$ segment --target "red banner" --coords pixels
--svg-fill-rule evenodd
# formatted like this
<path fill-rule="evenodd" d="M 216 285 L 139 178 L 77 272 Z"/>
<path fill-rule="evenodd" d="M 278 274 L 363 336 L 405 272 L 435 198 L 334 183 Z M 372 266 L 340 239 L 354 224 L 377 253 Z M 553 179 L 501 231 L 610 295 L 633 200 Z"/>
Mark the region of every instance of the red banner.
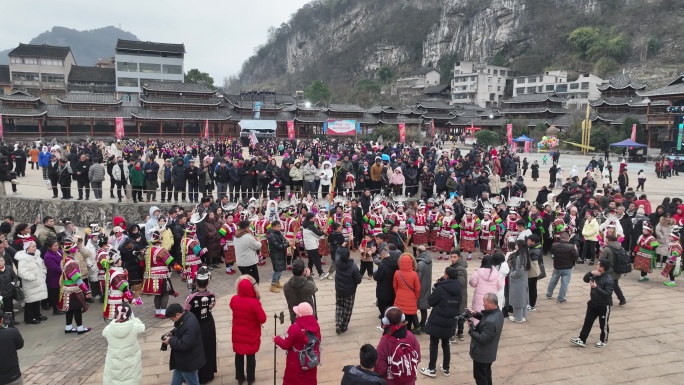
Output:
<path fill-rule="evenodd" d="M 205 120 L 204 137 L 204 138 L 208 139 L 209 137 L 209 125 L 208 120 L 209 119 Z"/>
<path fill-rule="evenodd" d="M 636 142 L 636 136 L 637 124 L 633 124 L 632 129 L 631 136 L 631 140 L 635 142 Z"/>
<path fill-rule="evenodd" d="M 524 152 L 526 153 L 530 153 L 531 143 L 533 142 L 529 141 L 525 141 L 524 144 Z"/>
<path fill-rule="evenodd" d="M 116 118 L 115 119 L 115 135 L 117 139 L 121 139 L 125 136 L 124 131 L 124 122 L 122 117 L 118 117 Z M 1 128 L 1 123 L 0 126 Z"/>
<path fill-rule="evenodd" d="M 287 124 L 288 138 L 290 140 L 294 140 L 295 138 L 295 130 L 294 121 L 292 120 L 288 121 L 287 120 Z"/>
<path fill-rule="evenodd" d="M 509 123 L 508 125 L 507 123 L 507 137 L 508 145 L 511 146 L 513 142 L 512 138 L 513 134 L 513 125 Z"/>
<path fill-rule="evenodd" d="M 405 123 L 399 123 L 399 129 L 400 141 L 401 143 L 405 143 L 406 137 L 406 132 Z"/>

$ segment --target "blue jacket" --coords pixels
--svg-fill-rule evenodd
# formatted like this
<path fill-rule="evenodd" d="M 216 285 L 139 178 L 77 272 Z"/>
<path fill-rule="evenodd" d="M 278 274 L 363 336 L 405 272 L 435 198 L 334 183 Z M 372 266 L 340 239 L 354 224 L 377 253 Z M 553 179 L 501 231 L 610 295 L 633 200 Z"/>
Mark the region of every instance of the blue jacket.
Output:
<path fill-rule="evenodd" d="M 43 149 L 44 150 L 39 153 L 39 158 L 38 163 L 40 167 L 48 167 L 49 165 L 50 153 L 51 152 L 47 151 L 47 147 L 44 146 Z"/>

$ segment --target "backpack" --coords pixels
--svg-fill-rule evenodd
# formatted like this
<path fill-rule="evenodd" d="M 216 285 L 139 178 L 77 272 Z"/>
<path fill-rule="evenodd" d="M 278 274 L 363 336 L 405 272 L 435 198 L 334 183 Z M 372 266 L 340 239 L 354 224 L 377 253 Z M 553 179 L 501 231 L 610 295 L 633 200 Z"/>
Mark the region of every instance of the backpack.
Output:
<path fill-rule="evenodd" d="M 630 262 L 630 258 L 629 257 L 623 248 L 615 249 L 617 248 L 609 247 L 613 252 L 614 256 L 613 261 L 613 271 L 618 274 L 626 274 L 632 272 L 632 266 Z"/>
<path fill-rule="evenodd" d="M 392 379 L 394 384 L 405 384 L 414 381 L 417 374 L 418 354 L 410 344 L 403 340 L 398 340 L 391 355 L 387 357 L 388 362 L 387 379 Z"/>
<path fill-rule="evenodd" d="M 301 351 L 294 349 L 298 354 L 300 364 L 303 371 L 307 371 L 321 365 L 319 353 L 320 351 L 320 340 L 312 332 L 302 329 L 307 340 Z"/>

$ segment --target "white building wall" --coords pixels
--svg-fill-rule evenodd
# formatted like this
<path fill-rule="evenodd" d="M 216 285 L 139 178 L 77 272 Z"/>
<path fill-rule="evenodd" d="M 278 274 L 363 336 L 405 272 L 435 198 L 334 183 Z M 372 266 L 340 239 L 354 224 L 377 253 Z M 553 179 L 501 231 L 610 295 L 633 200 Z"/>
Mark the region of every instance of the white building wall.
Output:
<path fill-rule="evenodd" d="M 175 81 L 184 82 L 184 59 L 180 58 L 172 58 L 153 56 L 122 54 L 117 53 L 115 56 L 115 63 L 117 83 L 116 89 L 117 93 L 137 94 L 141 92 L 141 88 L 140 79 L 149 79 L 157 81 Z M 158 64 L 162 66 L 160 73 L 140 72 L 140 63 L 147 64 Z M 163 73 L 163 65 L 172 65 L 181 66 L 181 74 L 169 74 Z M 130 86 L 119 86 L 119 78 L 134 78 L 138 80 L 138 87 Z M 119 63 L 137 63 L 137 71 L 119 71 Z"/>

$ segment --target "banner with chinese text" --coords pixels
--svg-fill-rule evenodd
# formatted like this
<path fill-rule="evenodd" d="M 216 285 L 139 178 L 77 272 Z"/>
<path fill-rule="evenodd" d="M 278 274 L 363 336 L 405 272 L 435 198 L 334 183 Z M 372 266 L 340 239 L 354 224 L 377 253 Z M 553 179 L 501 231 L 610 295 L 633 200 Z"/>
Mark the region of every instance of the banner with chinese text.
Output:
<path fill-rule="evenodd" d="M 115 135 L 117 139 L 121 139 L 125 136 L 124 131 L 124 124 L 123 117 L 118 117 L 116 118 L 115 119 Z"/>
<path fill-rule="evenodd" d="M 295 138 L 295 129 L 294 120 L 289 120 L 291 121 L 287 121 L 287 125 L 288 137 L 289 140 L 294 140 Z"/>

